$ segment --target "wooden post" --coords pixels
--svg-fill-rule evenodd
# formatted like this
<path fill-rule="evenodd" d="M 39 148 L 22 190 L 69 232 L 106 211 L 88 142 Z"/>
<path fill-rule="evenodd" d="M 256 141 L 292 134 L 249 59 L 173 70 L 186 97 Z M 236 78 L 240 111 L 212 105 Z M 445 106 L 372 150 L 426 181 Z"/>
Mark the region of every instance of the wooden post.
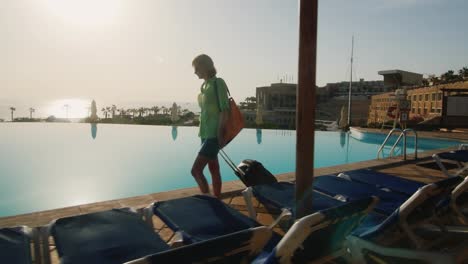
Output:
<path fill-rule="evenodd" d="M 301 0 L 299 4 L 299 47 L 298 70 L 297 104 L 296 109 L 296 189 L 296 217 L 299 218 L 307 214 L 311 206 L 311 196 L 313 189 L 312 185 L 313 181 L 314 155 L 315 110 L 316 70 L 316 62 L 317 18 L 318 0 Z"/>

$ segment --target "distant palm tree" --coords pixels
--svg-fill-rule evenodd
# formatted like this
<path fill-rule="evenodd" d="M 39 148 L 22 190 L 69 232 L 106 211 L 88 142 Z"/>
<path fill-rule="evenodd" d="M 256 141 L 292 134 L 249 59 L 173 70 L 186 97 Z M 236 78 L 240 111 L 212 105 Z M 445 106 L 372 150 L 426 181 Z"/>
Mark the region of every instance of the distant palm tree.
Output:
<path fill-rule="evenodd" d="M 142 117 L 145 113 L 146 112 L 146 108 L 142 107 L 141 107 L 137 110 L 139 114 L 139 117 Z"/>
<path fill-rule="evenodd" d="M 154 106 L 152 107 L 151 108 L 152 113 L 153 111 L 153 115 L 157 115 L 160 110 L 161 109 L 157 106 Z"/>
<path fill-rule="evenodd" d="M 168 109 L 164 106 L 162 106 L 161 109 L 164 115 L 166 115 L 168 113 Z"/>
<path fill-rule="evenodd" d="M 119 109 L 120 116 L 122 117 L 126 115 L 126 110 L 124 108 L 120 108 L 122 109 Z"/>
<path fill-rule="evenodd" d="M 115 113 L 117 109 L 116 105 L 112 105 L 111 108 L 112 114 L 112 118 L 114 118 L 115 114 Z"/>
<path fill-rule="evenodd" d="M 107 113 L 109 113 L 110 115 L 112 108 L 108 106 L 107 106 L 106 108 L 105 106 Z M 106 117 L 107 119 L 107 116 Z"/>
<path fill-rule="evenodd" d="M 463 67 L 463 68 L 459 70 L 459 74 L 461 78 L 467 78 L 468 76 L 468 67 Z"/>
<path fill-rule="evenodd" d="M 135 116 L 136 113 L 137 115 L 138 111 L 137 109 L 130 109 L 130 110 L 132 114 L 132 118 L 136 117 Z"/>
<path fill-rule="evenodd" d="M 30 115 L 30 119 L 32 119 L 32 113 L 36 111 L 35 110 L 34 108 L 29 108 Z"/>
<path fill-rule="evenodd" d="M 11 121 L 15 120 L 14 119 L 14 111 L 16 111 L 16 108 L 14 107 L 10 107 L 11 113 Z"/>
<path fill-rule="evenodd" d="M 431 81 L 433 85 L 435 85 L 439 83 L 440 82 L 439 78 L 432 74 L 430 75 L 429 76 L 430 83 Z"/>
<path fill-rule="evenodd" d="M 107 119 L 108 112 L 106 108 L 103 107 L 101 110 L 105 116 L 105 119 Z"/>
<path fill-rule="evenodd" d="M 441 79 L 442 79 L 446 81 L 451 81 L 457 78 L 456 77 L 454 74 L 454 71 L 452 70 L 450 70 L 445 73 L 441 75 Z"/>

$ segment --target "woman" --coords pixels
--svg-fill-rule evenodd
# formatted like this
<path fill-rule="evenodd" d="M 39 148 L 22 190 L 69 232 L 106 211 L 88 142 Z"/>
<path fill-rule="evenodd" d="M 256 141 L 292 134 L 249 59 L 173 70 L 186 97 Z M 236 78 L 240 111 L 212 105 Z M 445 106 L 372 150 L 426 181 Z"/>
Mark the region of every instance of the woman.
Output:
<path fill-rule="evenodd" d="M 216 77 L 216 71 L 213 61 L 209 56 L 203 54 L 198 56 L 193 60 L 192 65 L 197 76 L 205 81 L 200 88 L 201 92 L 198 96 L 198 102 L 201 108 L 199 134 L 202 144 L 191 170 L 192 175 L 195 179 L 202 193 L 210 196 L 209 186 L 203 172 L 207 164 L 212 178 L 213 191 L 213 195 L 218 198 L 220 197 L 222 184 L 219 166 L 217 155 L 220 149 L 226 144 L 222 134 L 229 107 L 226 84 L 223 79 Z"/>

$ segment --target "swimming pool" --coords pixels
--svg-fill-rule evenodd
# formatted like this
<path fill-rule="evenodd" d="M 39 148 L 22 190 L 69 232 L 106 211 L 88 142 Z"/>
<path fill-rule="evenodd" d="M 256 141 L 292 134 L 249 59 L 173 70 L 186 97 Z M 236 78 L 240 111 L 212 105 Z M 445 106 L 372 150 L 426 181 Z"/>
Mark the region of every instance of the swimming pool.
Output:
<path fill-rule="evenodd" d="M 196 127 L 145 126 L 100 124 L 93 126 L 89 124 L 31 123 L 0 123 L 0 217 L 106 200 L 115 199 L 181 188 L 197 186 L 190 174 L 191 166 L 200 144 Z M 245 129 L 225 150 L 237 164 L 243 159 L 250 158 L 260 160 L 273 174 L 295 171 L 295 131 Z M 316 132 L 315 167 L 323 167 L 366 160 L 375 159 L 379 144 L 383 141 L 384 135 L 368 134 L 360 141 L 356 136 L 338 132 Z M 457 145 L 458 141 L 420 139 L 419 146 L 420 151 Z M 237 179 L 226 164 L 220 160 L 223 180 L 228 181 Z"/>

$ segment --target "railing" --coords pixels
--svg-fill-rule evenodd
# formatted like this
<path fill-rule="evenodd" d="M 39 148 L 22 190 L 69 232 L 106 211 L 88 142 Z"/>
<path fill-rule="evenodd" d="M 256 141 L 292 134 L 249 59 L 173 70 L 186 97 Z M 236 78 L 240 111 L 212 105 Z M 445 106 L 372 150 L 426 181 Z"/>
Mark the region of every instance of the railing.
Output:
<path fill-rule="evenodd" d="M 390 157 L 394 156 L 394 151 L 396 147 L 400 142 L 402 137 L 403 139 L 403 159 L 406 160 L 407 158 L 407 134 L 411 131 L 414 135 L 414 150 L 415 148 L 414 158 L 417 159 L 418 143 L 418 137 L 416 131 L 412 129 L 406 129 L 402 130 L 398 128 L 395 128 L 390 131 L 380 147 L 377 154 L 377 159 L 379 159 L 382 152 L 385 146 L 392 135 L 392 134 L 396 132 L 400 132 L 400 134 L 395 142 L 392 147 L 389 155 Z"/>

